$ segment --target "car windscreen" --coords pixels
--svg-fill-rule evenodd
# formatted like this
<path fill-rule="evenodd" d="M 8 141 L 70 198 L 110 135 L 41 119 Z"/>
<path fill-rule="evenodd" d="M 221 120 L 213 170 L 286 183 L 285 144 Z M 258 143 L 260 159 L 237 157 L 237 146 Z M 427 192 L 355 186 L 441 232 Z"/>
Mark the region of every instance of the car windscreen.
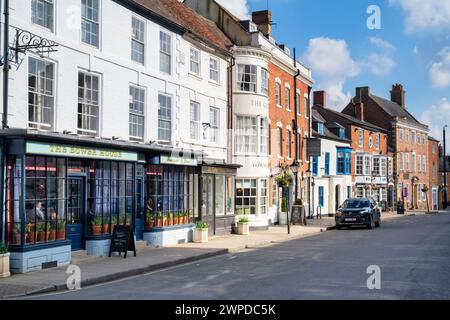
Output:
<path fill-rule="evenodd" d="M 343 206 L 344 209 L 355 209 L 364 208 L 368 208 L 370 205 L 368 200 L 346 200 Z"/>

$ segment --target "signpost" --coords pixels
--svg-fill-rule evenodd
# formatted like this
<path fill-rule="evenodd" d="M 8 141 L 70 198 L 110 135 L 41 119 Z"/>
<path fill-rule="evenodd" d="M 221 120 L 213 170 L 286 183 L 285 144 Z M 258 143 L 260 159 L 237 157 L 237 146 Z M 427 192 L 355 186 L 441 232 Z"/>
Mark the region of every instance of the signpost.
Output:
<path fill-rule="evenodd" d="M 136 249 L 133 230 L 131 226 L 124 226 L 115 226 L 111 241 L 109 255 L 110 258 L 113 252 L 118 252 L 120 256 L 123 251 L 124 254 L 124 259 L 126 259 L 128 251 L 133 251 L 136 257 Z"/>

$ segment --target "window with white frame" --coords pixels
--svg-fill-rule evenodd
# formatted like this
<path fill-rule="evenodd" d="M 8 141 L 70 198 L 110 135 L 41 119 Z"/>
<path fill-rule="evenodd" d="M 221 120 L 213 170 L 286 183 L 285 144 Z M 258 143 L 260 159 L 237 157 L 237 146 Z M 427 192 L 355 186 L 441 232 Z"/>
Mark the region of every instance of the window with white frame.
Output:
<path fill-rule="evenodd" d="M 220 63 L 219 59 L 212 57 L 210 57 L 210 80 L 211 80 L 218 83 L 220 82 Z"/>
<path fill-rule="evenodd" d="M 273 181 L 272 188 L 272 206 L 278 206 L 278 201 L 279 189 L 278 185 L 276 181 Z"/>
<path fill-rule="evenodd" d="M 403 141 L 404 137 L 404 130 L 405 129 L 401 128 L 399 130 L 399 140 L 402 141 Z"/>
<path fill-rule="evenodd" d="M 380 157 L 380 176 L 385 177 L 386 177 L 387 173 L 387 158 L 382 157 L 381 159 Z"/>
<path fill-rule="evenodd" d="M 300 92 L 296 92 L 296 103 L 297 115 L 301 115 L 301 109 L 300 105 L 301 105 L 300 103 L 301 99 L 300 101 L 301 97 L 300 99 L 301 95 Z"/>
<path fill-rule="evenodd" d="M 411 157 L 412 168 L 412 172 L 416 172 L 416 155 L 414 152 Z"/>
<path fill-rule="evenodd" d="M 373 175 L 376 176 L 380 176 L 380 158 L 378 157 L 374 157 L 373 160 Z"/>
<path fill-rule="evenodd" d="M 220 111 L 219 109 L 214 107 L 210 107 L 210 126 L 209 130 L 210 134 L 209 138 L 210 142 L 218 144 L 219 142 L 220 122 Z"/>
<path fill-rule="evenodd" d="M 406 154 L 402 153 L 400 155 L 400 170 L 403 171 L 405 170 L 405 155 Z"/>
<path fill-rule="evenodd" d="M 425 155 L 421 156 L 423 157 L 422 163 L 423 167 L 423 172 L 426 173 L 427 171 L 427 159 Z"/>
<path fill-rule="evenodd" d="M 191 72 L 197 75 L 200 75 L 200 51 L 194 48 L 190 48 L 190 72 Z"/>
<path fill-rule="evenodd" d="M 286 110 L 290 111 L 291 109 L 291 104 L 290 106 L 291 101 L 290 96 L 290 89 L 291 88 L 287 87 L 285 89 L 285 104 Z"/>
<path fill-rule="evenodd" d="M 278 157 L 282 157 L 282 129 L 283 128 L 279 127 L 277 129 L 277 153 Z"/>
<path fill-rule="evenodd" d="M 130 86 L 130 93 L 129 116 L 129 134 L 132 139 L 144 140 L 144 128 L 145 118 L 144 114 L 145 108 L 145 90 L 146 89 L 134 86 Z"/>
<path fill-rule="evenodd" d="M 78 81 L 78 133 L 85 135 L 95 135 L 98 133 L 99 101 L 99 77 L 95 75 L 83 72 L 79 72 Z"/>
<path fill-rule="evenodd" d="M 252 92 L 256 93 L 257 75 L 257 67 L 254 65 L 249 65 L 239 64 L 238 67 L 238 90 L 248 92 Z"/>
<path fill-rule="evenodd" d="M 281 106 L 281 84 L 277 82 L 275 84 L 275 92 L 276 104 L 279 106 Z"/>
<path fill-rule="evenodd" d="M 55 97 L 55 65 L 50 62 L 31 57 L 29 58 L 28 91 L 29 100 L 28 109 L 28 117 L 29 126 L 33 128 L 46 129 L 52 129 L 53 124 Z"/>
<path fill-rule="evenodd" d="M 305 113 L 305 117 L 308 118 L 309 118 L 310 114 L 310 101 L 307 95 L 306 97 L 305 95 L 304 99 Z"/>
<path fill-rule="evenodd" d="M 260 118 L 260 153 L 263 154 L 268 154 L 269 152 L 268 148 L 269 142 L 269 132 L 268 119 L 266 118 Z"/>
<path fill-rule="evenodd" d="M 53 31 L 54 19 L 54 0 L 31 0 L 32 16 L 32 22 L 50 30 Z"/>
<path fill-rule="evenodd" d="M 198 140 L 199 138 L 199 131 L 200 111 L 200 104 L 196 102 L 191 101 L 190 106 L 190 138 L 193 140 Z"/>
<path fill-rule="evenodd" d="M 377 133 L 376 136 L 376 149 L 379 150 L 380 148 L 380 133 Z"/>
<path fill-rule="evenodd" d="M 358 145 L 359 147 L 363 147 L 364 145 L 364 131 L 363 129 L 359 129 L 358 132 Z"/>
<path fill-rule="evenodd" d="M 169 74 L 171 74 L 171 59 L 172 51 L 171 36 L 165 32 L 161 31 L 160 32 L 160 71 Z"/>
<path fill-rule="evenodd" d="M 158 140 L 164 143 L 170 143 L 172 139 L 172 97 L 168 95 L 164 94 L 159 94 L 158 99 L 159 106 L 158 109 Z"/>
<path fill-rule="evenodd" d="M 292 131 L 288 130 L 286 132 L 286 154 L 287 158 L 291 159 L 292 157 L 292 151 L 291 136 L 291 132 Z"/>
<path fill-rule="evenodd" d="M 236 138 L 236 153 L 257 153 L 257 117 L 241 116 L 237 116 Z"/>
<path fill-rule="evenodd" d="M 409 129 L 406 129 L 405 134 L 405 139 L 406 143 L 409 143 L 409 139 L 410 133 Z"/>
<path fill-rule="evenodd" d="M 362 186 L 358 187 L 360 186 L 356 187 L 355 188 L 355 196 L 358 198 L 363 198 L 364 196 L 364 188 Z"/>
<path fill-rule="evenodd" d="M 255 215 L 257 212 L 257 179 L 236 179 L 236 215 Z"/>
<path fill-rule="evenodd" d="M 393 176 L 394 168 L 393 164 L 393 160 L 391 157 L 388 161 L 389 166 L 388 169 L 388 173 L 389 177 L 392 177 Z"/>
<path fill-rule="evenodd" d="M 368 176 L 371 175 L 371 156 L 367 155 L 365 155 L 364 158 L 364 175 Z"/>
<path fill-rule="evenodd" d="M 99 46 L 99 0 L 81 0 L 81 25 L 82 41 L 87 44 L 94 46 L 98 48 Z"/>
<path fill-rule="evenodd" d="M 417 158 L 417 172 L 420 172 L 418 173 L 422 172 L 422 157 L 419 155 Z"/>
<path fill-rule="evenodd" d="M 144 64 L 145 56 L 145 22 L 135 17 L 132 17 L 132 26 L 131 49 L 131 58 L 132 60 L 141 64 Z"/>
<path fill-rule="evenodd" d="M 411 169 L 410 164 L 410 155 L 411 154 L 407 153 L 405 155 L 405 170 L 406 172 L 410 172 Z"/>
<path fill-rule="evenodd" d="M 412 131 L 411 134 L 411 143 L 414 144 L 415 144 L 417 140 L 416 136 L 416 132 L 414 131 Z M 420 144 L 420 139 L 418 143 Z"/>
<path fill-rule="evenodd" d="M 269 75 L 267 69 L 263 68 L 261 68 L 261 93 L 265 95 L 268 95 L 269 91 Z"/>
<path fill-rule="evenodd" d="M 362 155 L 356 155 L 356 175 L 363 175 L 364 173 L 364 156 Z"/>
<path fill-rule="evenodd" d="M 268 213 L 269 195 L 268 184 L 268 180 L 266 179 L 261 179 L 260 182 L 260 214 L 262 214 L 264 215 Z"/>

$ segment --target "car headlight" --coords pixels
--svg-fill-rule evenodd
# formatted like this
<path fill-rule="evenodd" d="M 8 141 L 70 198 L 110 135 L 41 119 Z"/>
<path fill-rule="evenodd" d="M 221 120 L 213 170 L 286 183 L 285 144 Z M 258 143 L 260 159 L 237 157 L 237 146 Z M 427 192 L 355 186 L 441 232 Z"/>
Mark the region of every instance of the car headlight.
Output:
<path fill-rule="evenodd" d="M 360 212 L 362 214 L 368 214 L 369 212 L 369 210 L 367 209 Z"/>

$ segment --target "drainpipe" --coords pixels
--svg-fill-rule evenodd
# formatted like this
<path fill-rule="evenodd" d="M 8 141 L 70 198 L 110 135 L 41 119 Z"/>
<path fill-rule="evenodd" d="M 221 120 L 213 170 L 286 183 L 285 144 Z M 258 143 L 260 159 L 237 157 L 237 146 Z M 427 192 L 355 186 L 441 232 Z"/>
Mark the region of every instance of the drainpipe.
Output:
<path fill-rule="evenodd" d="M 233 91 L 233 68 L 235 65 L 236 61 L 234 57 L 231 57 L 231 62 L 228 67 L 229 71 L 228 72 L 229 76 L 228 85 L 228 128 L 227 126 L 228 132 L 227 131 L 228 138 L 227 162 L 230 164 L 233 163 L 232 153 L 233 147 Z"/>
<path fill-rule="evenodd" d="M 8 93 L 9 89 L 8 85 L 9 75 L 9 70 L 10 68 L 8 56 L 9 56 L 9 0 L 4 0 L 4 24 L 3 55 L 4 59 L 3 64 L 3 111 L 2 128 L 3 130 L 8 128 Z M 5 214 L 6 210 L 5 199 L 5 178 L 6 154 L 5 156 L 6 149 L 5 144 L 5 140 L 3 140 L 2 143 L 0 159 L 0 207 L 0 242 L 5 242 L 5 233 L 4 231 L 6 218 Z"/>
<path fill-rule="evenodd" d="M 315 199 L 311 200 L 311 194 L 313 198 L 314 197 L 314 193 L 313 195 L 314 190 L 311 191 L 311 188 L 315 188 L 312 185 L 312 175 L 311 160 L 312 158 L 308 156 L 309 161 L 308 164 L 308 172 L 310 173 L 308 179 L 308 189 L 309 207 L 308 212 L 309 210 L 309 219 L 313 218 L 312 214 L 314 213 L 314 207 L 313 209 L 314 204 L 314 200 Z M 312 89 L 311 87 L 308 87 L 308 103 L 307 110 L 304 112 L 308 111 L 308 139 L 312 138 L 311 137 L 312 119 L 310 103 L 310 97 Z"/>
<path fill-rule="evenodd" d="M 295 164 L 298 168 L 294 176 L 295 176 L 295 195 L 294 197 L 297 201 L 299 188 L 298 181 L 299 158 L 299 150 L 298 145 L 299 147 L 298 126 L 298 105 L 299 103 L 297 95 L 297 77 L 301 74 L 299 69 L 297 69 L 296 52 L 296 48 L 293 49 L 294 56 L 293 63 L 294 61 L 294 66 L 296 69 L 296 73 L 294 76 L 294 105 L 295 103 L 294 110 L 294 122 L 295 144 Z"/>

